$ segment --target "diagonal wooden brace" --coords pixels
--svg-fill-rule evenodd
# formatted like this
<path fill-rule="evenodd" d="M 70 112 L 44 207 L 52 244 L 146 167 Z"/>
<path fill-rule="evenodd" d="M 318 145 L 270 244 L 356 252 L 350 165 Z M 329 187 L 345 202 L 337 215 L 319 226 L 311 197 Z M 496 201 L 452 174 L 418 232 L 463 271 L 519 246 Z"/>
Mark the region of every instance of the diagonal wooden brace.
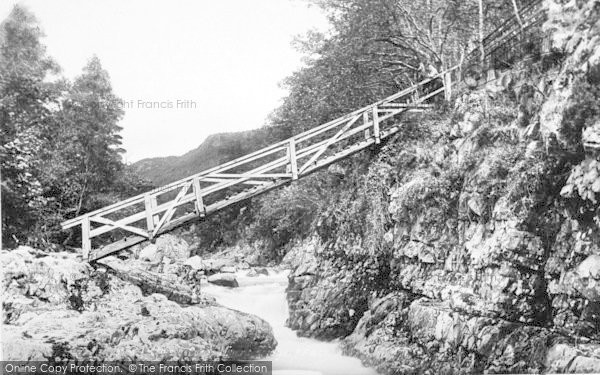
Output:
<path fill-rule="evenodd" d="M 359 114 L 351 119 L 345 126 L 336 133 L 334 137 L 330 138 L 328 142 L 319 149 L 300 169 L 299 172 L 302 173 L 314 163 L 327 149 L 331 145 L 351 127 L 356 121 L 362 117 L 362 114 Z"/>
<path fill-rule="evenodd" d="M 103 217 L 97 216 L 93 217 L 90 217 L 89 220 L 95 222 L 103 224 L 113 226 L 111 227 L 122 229 L 133 233 L 142 236 L 149 238 L 148 234 L 145 230 L 138 228 L 119 223 Z M 97 233 L 93 229 L 90 234 L 90 237 L 94 237 Z"/>
<path fill-rule="evenodd" d="M 169 221 L 173 215 L 176 209 L 177 205 L 185 195 L 191 185 L 193 181 L 189 181 L 184 185 L 180 191 L 177 196 L 170 205 L 161 218 L 159 222 L 155 227 L 150 238 L 154 238 L 163 225 Z"/>

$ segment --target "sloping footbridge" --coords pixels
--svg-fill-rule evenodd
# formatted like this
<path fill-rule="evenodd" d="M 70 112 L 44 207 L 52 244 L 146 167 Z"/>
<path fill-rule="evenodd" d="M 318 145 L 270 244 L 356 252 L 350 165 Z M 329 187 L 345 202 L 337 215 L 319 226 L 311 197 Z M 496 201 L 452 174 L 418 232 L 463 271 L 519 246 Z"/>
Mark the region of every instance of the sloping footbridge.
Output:
<path fill-rule="evenodd" d="M 93 261 L 144 241 L 152 239 L 185 223 L 205 216 L 238 202 L 266 192 L 296 180 L 345 158 L 372 145 L 377 144 L 399 131 L 402 125 L 397 119 L 388 121 L 408 113 L 420 112 L 431 107 L 428 100 L 445 92 L 446 97 L 451 96 L 451 73 L 456 71 L 454 67 L 391 96 L 290 138 L 231 161 L 145 193 L 88 213 L 62 223 L 63 230 L 81 225 L 83 257 Z M 111 240 L 110 235 L 121 236 L 127 231 L 128 236 L 107 244 Z M 106 245 L 95 248 L 92 242 L 95 238 Z M 441 87 L 435 89 L 434 82 Z"/>
<path fill-rule="evenodd" d="M 412 113 L 424 111 L 432 107 L 432 98 L 443 95 L 447 101 L 451 98 L 453 85 L 460 81 L 460 66 L 455 66 L 386 98 L 287 139 L 223 164 L 153 190 L 63 222 L 63 230 L 80 226 L 83 255 L 90 262 L 97 260 L 147 240 L 151 240 L 183 224 L 199 219 L 233 204 L 290 183 L 380 142 L 401 130 L 404 121 L 409 120 Z M 488 41 L 492 52 L 497 51 L 499 39 L 503 39 L 502 45 L 506 45 L 506 35 L 516 35 L 514 26 L 503 28 L 498 37 Z"/>

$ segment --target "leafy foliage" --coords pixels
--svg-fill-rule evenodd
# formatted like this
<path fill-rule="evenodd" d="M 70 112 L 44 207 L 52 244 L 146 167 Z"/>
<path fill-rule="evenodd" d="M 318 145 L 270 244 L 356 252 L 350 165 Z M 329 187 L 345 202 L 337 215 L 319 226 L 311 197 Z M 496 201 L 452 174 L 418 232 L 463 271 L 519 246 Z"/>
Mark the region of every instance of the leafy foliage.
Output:
<path fill-rule="evenodd" d="M 121 142 L 119 122 L 123 114 L 118 98 L 113 94 L 108 75 L 97 57 L 93 57 L 85 67 L 83 73 L 72 83 L 58 76 L 60 69 L 47 54 L 40 40 L 43 35 L 34 16 L 23 7 L 15 6 L 8 18 L 0 24 L 0 121 L 2 128 L 0 135 L 0 156 L 2 160 L 2 229 L 3 243 L 9 247 L 23 242 L 47 248 L 49 243 L 65 240 L 64 234 L 60 232 L 59 224 L 62 220 L 113 202 L 147 184 L 125 167 L 121 159 Z"/>
<path fill-rule="evenodd" d="M 280 248 L 295 237 L 303 237 L 307 235 L 314 219 L 313 215 L 320 210 L 325 194 L 322 183 L 324 176 L 319 175 L 287 187 L 269 199 L 261 199 L 255 209 L 260 213 L 251 225 L 250 232 L 254 239 L 269 239 L 274 248 Z"/>

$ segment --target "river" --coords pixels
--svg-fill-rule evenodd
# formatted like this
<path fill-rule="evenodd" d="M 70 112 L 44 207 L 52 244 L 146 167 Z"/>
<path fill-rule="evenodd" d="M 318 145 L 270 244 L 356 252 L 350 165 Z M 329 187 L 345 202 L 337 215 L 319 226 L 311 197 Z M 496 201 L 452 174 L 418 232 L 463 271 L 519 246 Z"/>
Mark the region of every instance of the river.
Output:
<path fill-rule="evenodd" d="M 290 271 L 281 271 L 277 272 L 270 270 L 270 276 L 261 275 L 254 277 L 246 277 L 246 271 L 237 272 L 238 288 L 229 288 L 216 286 L 209 284 L 204 287 L 203 291 L 215 297 L 219 303 L 227 307 L 259 316 L 271 325 L 278 344 L 277 348 L 271 356 L 265 359 L 273 362 L 273 375 L 378 375 L 374 370 L 363 366 L 358 359 L 342 355 L 341 351 L 336 341 L 324 342 L 309 338 L 298 337 L 295 332 L 285 326 L 285 322 L 288 315 L 288 309 L 285 292 L 288 282 L 287 276 Z"/>

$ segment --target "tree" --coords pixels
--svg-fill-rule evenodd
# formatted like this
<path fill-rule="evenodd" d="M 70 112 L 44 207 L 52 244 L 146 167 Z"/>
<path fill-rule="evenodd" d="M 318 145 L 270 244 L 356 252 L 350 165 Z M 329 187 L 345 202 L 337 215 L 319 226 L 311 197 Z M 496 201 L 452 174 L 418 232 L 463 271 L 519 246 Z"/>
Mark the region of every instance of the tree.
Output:
<path fill-rule="evenodd" d="M 29 227 L 39 219 L 38 210 L 46 203 L 42 193 L 44 188 L 41 181 L 42 157 L 44 139 L 53 123 L 51 108 L 57 103 L 57 94 L 52 83 L 45 81 L 48 76 L 59 71 L 58 66 L 48 57 L 40 39 L 43 35 L 34 16 L 24 8 L 15 5 L 7 19 L 0 24 L 0 123 L 2 128 L 0 134 L 0 156 L 2 160 L 2 182 L 3 238 L 5 246 L 24 241 L 29 234 L 19 229 Z"/>
<path fill-rule="evenodd" d="M 479 38 L 480 58 L 480 62 L 482 69 L 484 68 L 485 58 L 484 34 L 485 27 L 484 22 L 484 11 L 483 0 L 478 0 L 479 18 L 479 24 L 478 22 L 479 28 L 478 27 L 479 33 Z"/>
<path fill-rule="evenodd" d="M 513 8 L 515 17 L 520 26 L 522 30 L 524 29 L 524 25 L 521 18 L 519 8 L 517 2 L 517 0 L 511 0 L 511 1 Z"/>
<path fill-rule="evenodd" d="M 0 24 L 0 122 L 2 129 L 0 136 L 0 156 L 2 160 L 2 235 L 4 244 L 9 247 L 22 243 L 48 248 L 50 242 L 62 241 L 65 236 L 58 225 L 65 219 L 116 201 L 149 185 L 123 164 L 119 121 L 124 114 L 119 100 L 113 93 L 108 74 L 102 67 L 98 57 L 93 57 L 73 83 L 58 76 L 59 68 L 47 55 L 41 40 L 43 34 L 34 16 L 24 8 L 16 6 L 7 19 Z"/>
<path fill-rule="evenodd" d="M 64 192 L 68 199 L 69 212 L 65 212 L 66 215 L 78 216 L 84 209 L 92 209 L 94 194 L 110 192 L 116 178 L 123 171 L 121 140 L 119 133 L 122 129 L 118 124 L 124 113 L 121 107 L 119 98 L 113 93 L 108 74 L 102 67 L 99 59 L 94 55 L 83 69 L 83 74 L 77 77 L 69 92 L 62 102 L 62 109 L 59 114 L 61 122 L 56 144 L 60 145 L 61 149 L 54 149 L 54 156 L 70 167 L 62 178 L 66 178 L 73 190 Z"/>

